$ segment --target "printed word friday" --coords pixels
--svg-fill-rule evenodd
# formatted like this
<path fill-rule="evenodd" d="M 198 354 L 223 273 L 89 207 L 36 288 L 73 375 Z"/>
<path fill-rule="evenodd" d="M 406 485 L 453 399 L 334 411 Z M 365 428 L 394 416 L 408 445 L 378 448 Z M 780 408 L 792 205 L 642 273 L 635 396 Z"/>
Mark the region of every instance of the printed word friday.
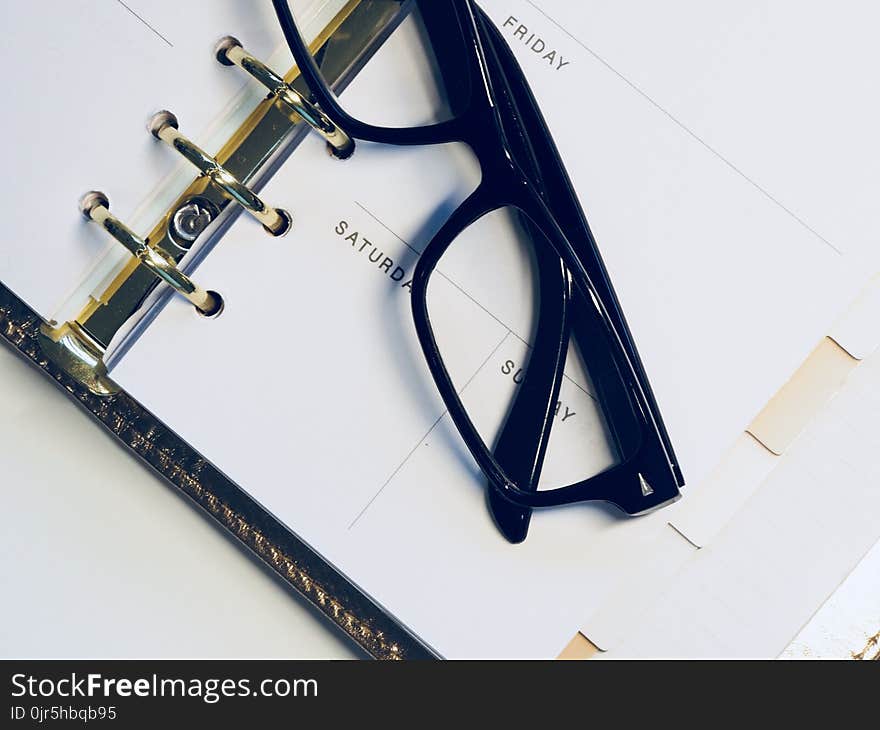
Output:
<path fill-rule="evenodd" d="M 538 55 L 549 64 L 551 68 L 558 71 L 572 62 L 564 60 L 563 56 L 554 49 L 547 51 L 547 44 L 544 39 L 529 31 L 528 27 L 520 23 L 517 18 L 513 16 L 509 16 L 502 26 L 506 29 L 511 27 L 513 37 L 519 39 L 531 50 Z"/>

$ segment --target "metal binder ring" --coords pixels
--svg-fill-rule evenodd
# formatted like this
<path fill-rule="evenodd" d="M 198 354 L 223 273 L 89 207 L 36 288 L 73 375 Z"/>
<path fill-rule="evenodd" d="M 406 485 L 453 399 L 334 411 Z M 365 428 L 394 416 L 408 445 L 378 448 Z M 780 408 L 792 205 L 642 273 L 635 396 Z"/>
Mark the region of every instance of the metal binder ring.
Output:
<path fill-rule="evenodd" d="M 224 65 L 237 65 L 245 71 L 270 91 L 273 96 L 297 114 L 326 140 L 333 154 L 342 159 L 350 157 L 354 150 L 354 143 L 347 133 L 335 125 L 331 119 L 313 104 L 304 98 L 275 72 L 245 50 L 238 39 L 231 36 L 224 36 L 215 47 L 216 59 Z"/>
<path fill-rule="evenodd" d="M 268 232 L 276 236 L 284 235 L 290 228 L 292 221 L 290 214 L 281 209 L 268 206 L 249 188 L 226 169 L 215 159 L 178 131 L 178 120 L 170 111 L 160 111 L 152 117 L 148 126 L 150 132 L 158 139 L 169 145 L 197 168 L 214 184 L 218 186 L 261 223 Z"/>
<path fill-rule="evenodd" d="M 162 251 L 152 247 L 117 218 L 110 213 L 108 197 L 99 191 L 91 191 L 81 199 L 80 210 L 87 219 L 98 224 L 127 249 L 135 258 L 158 278 L 170 285 L 173 289 L 189 300 L 202 315 L 215 316 L 221 311 L 223 303 L 219 294 L 203 289 L 178 269 L 173 259 Z"/>

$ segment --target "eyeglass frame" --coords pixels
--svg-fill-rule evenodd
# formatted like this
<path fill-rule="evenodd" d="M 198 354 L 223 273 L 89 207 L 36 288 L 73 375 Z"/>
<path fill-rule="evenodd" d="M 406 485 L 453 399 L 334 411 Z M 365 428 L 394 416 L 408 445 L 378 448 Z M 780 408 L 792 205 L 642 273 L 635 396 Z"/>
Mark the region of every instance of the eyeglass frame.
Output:
<path fill-rule="evenodd" d="M 590 501 L 608 501 L 631 515 L 643 514 L 677 499 L 684 480 L 638 353 L 597 247 L 550 133 L 515 59 L 487 16 L 470 0 L 445 0 L 446 33 L 457 28 L 466 51 L 471 93 L 467 108 L 447 120 L 425 126 L 392 128 L 370 125 L 348 114 L 330 90 L 298 29 L 286 0 L 272 0 L 284 34 L 305 81 L 319 107 L 355 140 L 401 145 L 425 145 L 461 142 L 471 147 L 482 168 L 482 181 L 448 218 L 422 252 L 414 272 L 411 297 L 415 327 L 428 367 L 453 421 L 494 492 L 518 510 Z M 439 352 L 428 312 L 427 291 L 431 273 L 452 242 L 467 228 L 492 211 L 511 207 L 546 239 L 562 267 L 561 300 L 557 300 L 557 336 L 551 337 L 558 347 L 534 349 L 528 370 L 551 375 L 548 388 L 536 388 L 519 413 L 539 413 L 540 432 L 529 478 L 517 482 L 483 440 L 466 411 Z M 569 319 L 574 330 L 595 335 L 597 326 L 608 342 L 597 351 L 611 355 L 641 437 L 633 452 L 604 471 L 573 484 L 546 490 L 535 489 L 551 424 L 568 341 Z M 520 97 L 516 106 L 525 140 L 536 149 L 529 162 L 534 174 L 527 175 L 504 127 L 495 92 L 500 78 L 517 82 L 507 87 Z M 542 276 L 540 323 L 544 321 L 545 292 L 542 285 L 551 275 Z M 560 220 L 576 233 L 577 249 L 563 230 Z M 497 67 L 491 70 L 484 43 L 489 43 Z M 519 428 L 523 415 L 506 422 L 505 430 Z M 619 403 L 604 412 L 613 433 L 612 416 Z M 567 314 L 573 305 L 579 308 L 577 317 Z M 536 170 L 544 177 L 540 184 L 533 177 Z"/>

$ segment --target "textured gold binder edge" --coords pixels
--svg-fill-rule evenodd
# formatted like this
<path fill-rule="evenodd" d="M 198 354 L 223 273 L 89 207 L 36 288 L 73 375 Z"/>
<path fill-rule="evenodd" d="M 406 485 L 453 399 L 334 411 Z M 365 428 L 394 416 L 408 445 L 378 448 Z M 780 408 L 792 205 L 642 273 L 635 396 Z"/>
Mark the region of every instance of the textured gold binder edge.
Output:
<path fill-rule="evenodd" d="M 431 651 L 303 542 L 270 516 L 215 467 L 124 391 L 97 396 L 46 357 L 38 345 L 37 336 L 43 320 L 0 283 L 0 334 L 7 343 L 56 382 L 122 442 L 169 483 L 191 499 L 372 657 L 385 660 L 436 658 Z"/>
<path fill-rule="evenodd" d="M 880 631 L 868 638 L 866 643 L 861 651 L 852 654 L 852 658 L 859 661 L 880 661 Z"/>

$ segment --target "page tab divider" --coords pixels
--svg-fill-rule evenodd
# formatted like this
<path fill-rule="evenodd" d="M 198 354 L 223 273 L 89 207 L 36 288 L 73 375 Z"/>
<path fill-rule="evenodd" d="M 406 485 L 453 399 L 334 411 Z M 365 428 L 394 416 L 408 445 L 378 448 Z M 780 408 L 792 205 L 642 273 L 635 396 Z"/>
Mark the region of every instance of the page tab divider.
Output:
<path fill-rule="evenodd" d="M 816 413 L 834 396 L 849 374 L 859 362 L 831 338 L 826 336 L 816 347 L 783 387 L 774 395 L 746 430 L 775 455 L 781 455 L 797 437 Z"/>
<path fill-rule="evenodd" d="M 558 660 L 584 660 L 592 658 L 599 653 L 600 649 L 581 632 L 577 632 L 566 646 L 557 657 Z"/>

